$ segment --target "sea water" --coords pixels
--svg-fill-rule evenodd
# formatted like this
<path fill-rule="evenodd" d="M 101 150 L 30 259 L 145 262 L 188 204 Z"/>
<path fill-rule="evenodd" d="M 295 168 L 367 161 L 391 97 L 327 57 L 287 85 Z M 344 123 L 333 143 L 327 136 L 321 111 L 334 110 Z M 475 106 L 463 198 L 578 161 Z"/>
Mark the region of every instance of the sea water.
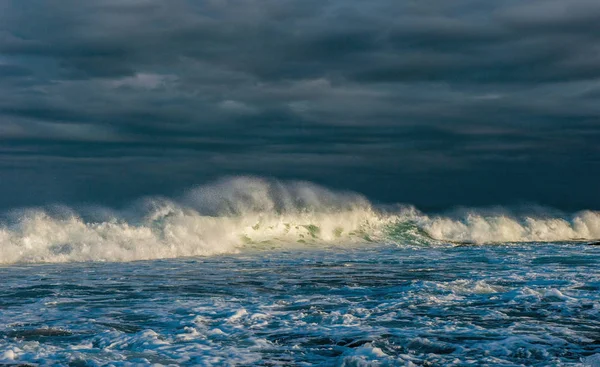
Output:
<path fill-rule="evenodd" d="M 5 363 L 18 362 L 32 365 L 115 366 L 151 365 L 368 366 L 595 366 L 600 360 L 600 248 L 580 245 L 531 244 L 432 248 L 404 247 L 377 244 L 369 246 L 318 250 L 256 251 L 239 255 L 113 263 L 83 263 L 6 266 L 0 269 L 0 360 Z"/>
<path fill-rule="evenodd" d="M 337 193 L 306 183 L 276 183 L 244 178 L 203 187 L 179 199 L 150 198 L 121 210 L 51 207 L 8 212 L 0 227 L 0 366 L 143 366 L 147 365 L 238 366 L 600 366 L 600 247 L 588 245 L 600 236 L 600 213 L 591 211 L 568 214 L 533 207 L 528 213 L 500 209 L 462 210 L 443 215 L 426 215 L 410 207 L 381 208 L 354 194 Z"/>

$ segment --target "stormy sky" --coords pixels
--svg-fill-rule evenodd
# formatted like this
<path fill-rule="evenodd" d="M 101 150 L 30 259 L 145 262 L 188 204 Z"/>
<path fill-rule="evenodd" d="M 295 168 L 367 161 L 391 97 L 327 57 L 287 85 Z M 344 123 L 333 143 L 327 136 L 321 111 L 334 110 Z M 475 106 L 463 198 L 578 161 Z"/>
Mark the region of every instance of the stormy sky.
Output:
<path fill-rule="evenodd" d="M 223 176 L 250 175 L 313 181 L 327 186 L 358 191 L 379 202 L 406 202 L 431 211 L 456 206 L 533 203 L 569 210 L 600 208 L 600 0 L 497 1 L 395 0 L 0 0 L 0 207 L 87 202 L 118 206 L 138 196 L 153 194 L 171 195 Z"/>

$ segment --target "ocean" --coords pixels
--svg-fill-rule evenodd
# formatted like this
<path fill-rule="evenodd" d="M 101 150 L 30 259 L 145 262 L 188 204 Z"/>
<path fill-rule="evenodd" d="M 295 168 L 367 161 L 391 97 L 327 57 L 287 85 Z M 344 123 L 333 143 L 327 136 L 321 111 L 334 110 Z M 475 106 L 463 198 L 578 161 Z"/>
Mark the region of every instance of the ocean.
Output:
<path fill-rule="evenodd" d="M 96 206 L 31 208 L 6 212 L 0 230 L 0 366 L 488 366 L 600 366 L 600 246 L 589 245 L 600 238 L 600 212 L 565 213 L 538 207 L 518 208 L 457 209 L 443 214 L 425 214 L 407 205 L 381 206 L 351 192 L 336 192 L 305 182 L 279 182 L 253 178 L 234 178 L 196 188 L 177 198 L 145 198 L 118 210 Z"/>

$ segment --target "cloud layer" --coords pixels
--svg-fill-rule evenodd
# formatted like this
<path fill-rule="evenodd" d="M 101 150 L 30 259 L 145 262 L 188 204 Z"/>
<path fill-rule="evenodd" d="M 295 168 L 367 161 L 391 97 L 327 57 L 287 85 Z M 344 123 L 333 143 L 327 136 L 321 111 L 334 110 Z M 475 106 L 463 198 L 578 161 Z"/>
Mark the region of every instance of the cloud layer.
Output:
<path fill-rule="evenodd" d="M 591 0 L 555 1 L 448 1 L 268 0 L 97 0 L 36 0 L 16 1 L 0 0 L 0 174 L 1 206 L 26 205 L 54 201 L 118 202 L 140 194 L 172 192 L 222 175 L 253 174 L 314 180 L 329 185 L 362 191 L 383 201 L 404 201 L 432 207 L 529 201 L 566 208 L 600 208 L 597 183 L 600 176 L 600 3 Z"/>

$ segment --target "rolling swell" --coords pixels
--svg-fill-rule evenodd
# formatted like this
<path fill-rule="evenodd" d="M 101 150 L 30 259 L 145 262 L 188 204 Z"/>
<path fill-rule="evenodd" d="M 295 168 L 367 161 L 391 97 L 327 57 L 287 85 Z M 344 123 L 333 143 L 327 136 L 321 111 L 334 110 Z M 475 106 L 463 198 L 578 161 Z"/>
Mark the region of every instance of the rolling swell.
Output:
<path fill-rule="evenodd" d="M 537 212 L 533 215 L 513 214 L 506 210 L 467 210 L 449 215 L 428 216 L 409 206 L 398 206 L 391 210 L 379 208 L 360 195 L 349 192 L 335 192 L 308 182 L 282 182 L 250 177 L 237 177 L 193 189 L 179 199 L 149 198 L 138 201 L 126 209 L 87 208 L 79 209 L 60 207 L 21 210 L 9 213 L 0 227 L 0 263 L 98 261 L 128 261 L 235 253 L 250 248 L 276 248 L 294 246 L 341 246 L 370 243 L 389 243 L 414 246 L 431 246 L 464 243 L 554 242 L 580 240 L 594 240 L 600 238 L 600 212 L 585 211 L 569 215 L 560 215 Z"/>

